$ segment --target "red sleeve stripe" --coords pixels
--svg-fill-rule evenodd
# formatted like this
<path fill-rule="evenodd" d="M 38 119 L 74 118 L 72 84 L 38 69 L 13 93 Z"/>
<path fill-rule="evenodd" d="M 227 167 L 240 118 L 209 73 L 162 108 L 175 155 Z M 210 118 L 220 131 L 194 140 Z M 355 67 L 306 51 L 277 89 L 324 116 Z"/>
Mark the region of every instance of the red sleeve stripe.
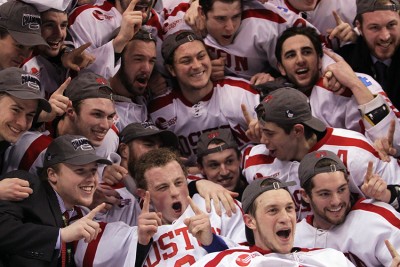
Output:
<path fill-rule="evenodd" d="M 251 253 L 252 251 L 249 249 L 232 249 L 230 250 L 226 250 L 221 252 L 216 255 L 214 259 L 210 260 L 206 265 L 205 263 L 205 267 L 214 267 L 222 261 L 224 257 L 234 253 L 237 252 Z"/>
<path fill-rule="evenodd" d="M 247 168 L 253 166 L 259 165 L 270 164 L 275 160 L 275 158 L 268 155 L 260 154 L 258 155 L 252 156 L 247 159 L 245 163 L 245 167 Z"/>
<path fill-rule="evenodd" d="M 228 85 L 238 87 L 250 92 L 254 94 L 258 94 L 258 91 L 254 89 L 251 85 L 251 84 L 246 81 L 242 80 L 238 80 L 226 78 L 226 79 L 219 80 L 215 83 L 221 86 Z"/>
<path fill-rule="evenodd" d="M 28 147 L 23 156 L 21 159 L 18 169 L 20 169 L 28 171 L 32 166 L 32 165 L 38 157 L 41 152 L 46 149 L 51 142 L 52 138 L 46 135 L 42 135 L 37 138 L 37 139 L 33 141 L 29 147 Z"/>
<path fill-rule="evenodd" d="M 99 232 L 97 238 L 89 243 L 88 244 L 85 253 L 83 261 L 83 266 L 88 267 L 92 267 L 94 262 L 94 260 L 99 243 L 104 232 L 105 227 L 107 224 L 103 222 L 99 222 L 101 230 L 101 232 Z"/>
<path fill-rule="evenodd" d="M 273 12 L 273 11 L 265 9 L 251 9 L 247 10 L 244 10 L 242 13 L 242 20 L 249 18 L 258 18 L 267 20 L 275 22 L 280 24 L 285 23 L 286 23 L 286 20 L 278 14 Z"/>
<path fill-rule="evenodd" d="M 88 5 L 83 5 L 75 9 L 72 14 L 71 13 L 68 19 L 69 26 L 71 26 L 75 21 L 78 16 L 84 11 L 88 9 L 95 8 L 99 8 L 105 11 L 107 11 L 111 10 L 111 8 L 115 6 L 108 1 L 104 1 L 103 5 L 99 6 L 87 4 Z"/>
<path fill-rule="evenodd" d="M 353 138 L 338 136 L 333 135 L 328 141 L 326 144 L 328 145 L 345 146 L 352 146 L 360 148 L 365 150 L 369 152 L 375 156 L 375 157 L 380 158 L 378 153 L 373 147 L 373 146 L 366 142 L 362 140 Z"/>
<path fill-rule="evenodd" d="M 173 103 L 173 101 L 176 97 L 177 96 L 173 93 L 169 93 L 169 94 L 155 99 L 149 103 L 148 108 L 148 112 L 151 113 L 152 113 L 164 107 L 169 105 L 169 104 Z M 172 89 L 175 90 L 177 89 Z"/>
<path fill-rule="evenodd" d="M 368 203 L 357 203 L 353 206 L 352 210 L 363 210 L 369 212 L 371 212 L 381 216 L 382 217 L 396 228 L 400 228 L 400 219 L 387 209 L 379 206 Z"/>

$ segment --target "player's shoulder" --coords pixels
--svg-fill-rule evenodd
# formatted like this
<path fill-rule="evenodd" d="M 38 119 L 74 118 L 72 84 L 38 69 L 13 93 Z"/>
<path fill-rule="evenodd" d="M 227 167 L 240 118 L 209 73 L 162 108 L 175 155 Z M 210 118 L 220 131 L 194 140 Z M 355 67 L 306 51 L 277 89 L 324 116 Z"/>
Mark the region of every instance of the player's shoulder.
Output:
<path fill-rule="evenodd" d="M 213 83 L 215 87 L 229 90 L 232 88 L 240 89 L 241 91 L 245 91 L 254 94 L 259 94 L 259 92 L 254 88 L 253 87 L 248 80 L 241 78 L 229 76 L 225 77 Z"/>
<path fill-rule="evenodd" d="M 179 98 L 177 91 L 180 89 L 172 89 L 167 93 L 163 95 L 158 96 L 151 100 L 148 104 L 148 112 L 151 113 L 155 112 L 166 107 L 167 106 L 172 104 L 175 99 Z"/>

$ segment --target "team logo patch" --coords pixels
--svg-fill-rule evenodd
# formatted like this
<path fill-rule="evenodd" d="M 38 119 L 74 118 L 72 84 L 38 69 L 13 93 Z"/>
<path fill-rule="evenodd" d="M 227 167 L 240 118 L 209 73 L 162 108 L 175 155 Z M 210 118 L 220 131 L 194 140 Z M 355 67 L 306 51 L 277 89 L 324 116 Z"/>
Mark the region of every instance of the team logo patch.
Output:
<path fill-rule="evenodd" d="M 288 109 L 288 110 L 285 111 L 287 119 L 288 118 L 293 118 L 294 116 L 294 115 L 293 111 Z"/>
<path fill-rule="evenodd" d="M 236 261 L 235 261 L 237 265 L 242 267 L 246 266 L 250 266 L 250 265 L 252 258 L 256 257 L 256 255 L 250 254 L 243 254 L 239 255 L 236 259 Z"/>
<path fill-rule="evenodd" d="M 107 80 L 106 79 L 102 77 L 98 77 L 97 79 L 96 77 L 96 82 L 99 84 L 106 85 L 107 84 Z"/>
<path fill-rule="evenodd" d="M 80 149 L 85 151 L 89 150 L 93 150 L 93 148 L 91 144 L 89 143 L 88 139 L 84 138 L 78 138 L 80 139 L 75 139 L 71 140 L 71 144 L 74 148 L 76 150 Z"/>
<path fill-rule="evenodd" d="M 21 84 L 24 85 L 26 84 L 31 89 L 39 91 L 40 89 L 40 82 L 35 76 L 27 74 L 22 74 L 21 77 Z"/>
<path fill-rule="evenodd" d="M 113 19 L 113 16 L 110 16 L 105 14 L 98 10 L 94 10 L 92 13 L 92 14 L 96 19 L 101 21 L 105 20 L 109 20 Z"/>
<path fill-rule="evenodd" d="M 24 28 L 27 24 L 30 30 L 40 30 L 41 20 L 39 15 L 25 14 L 23 14 L 22 21 L 22 25 Z"/>
<path fill-rule="evenodd" d="M 216 138 L 221 134 L 218 132 L 215 132 L 211 133 L 207 135 L 208 139 L 212 139 Z"/>
<path fill-rule="evenodd" d="M 267 102 L 266 103 L 273 99 L 273 96 L 271 95 L 269 95 L 265 97 L 263 101 L 263 102 Z"/>
<path fill-rule="evenodd" d="M 322 158 L 327 156 L 327 153 L 324 151 L 319 151 L 315 153 L 315 157 L 318 158 Z"/>
<path fill-rule="evenodd" d="M 155 122 L 156 126 L 160 129 L 164 130 L 173 125 L 176 124 L 177 118 L 178 117 L 175 117 L 167 121 L 167 120 L 161 117 L 160 117 L 155 120 Z"/>

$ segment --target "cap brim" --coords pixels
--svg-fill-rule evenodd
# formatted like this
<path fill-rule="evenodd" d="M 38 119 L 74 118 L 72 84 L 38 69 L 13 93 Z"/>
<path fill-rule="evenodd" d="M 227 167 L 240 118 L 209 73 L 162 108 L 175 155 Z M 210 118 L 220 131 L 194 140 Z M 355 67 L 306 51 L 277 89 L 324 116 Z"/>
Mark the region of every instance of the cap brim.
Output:
<path fill-rule="evenodd" d="M 28 91 L 15 91 L 9 90 L 5 92 L 17 98 L 25 100 L 39 100 L 38 105 L 40 109 L 45 111 L 47 112 L 51 112 L 52 110 L 52 108 L 49 102 L 36 94 L 32 93 Z"/>
<path fill-rule="evenodd" d="M 110 160 L 100 157 L 96 155 L 81 155 L 64 161 L 59 163 L 65 163 L 74 165 L 78 165 L 78 166 L 87 164 L 92 162 L 96 162 L 100 164 L 112 165 L 112 163 Z"/>
<path fill-rule="evenodd" d="M 303 122 L 306 125 L 315 130 L 319 132 L 323 132 L 325 131 L 327 127 L 326 127 L 325 123 L 324 123 L 320 120 L 314 117 L 313 116 L 310 120 Z"/>
<path fill-rule="evenodd" d="M 19 43 L 25 46 L 33 46 L 40 45 L 49 46 L 45 40 L 39 34 L 29 33 L 20 32 L 9 30 L 8 31 L 13 38 Z"/>

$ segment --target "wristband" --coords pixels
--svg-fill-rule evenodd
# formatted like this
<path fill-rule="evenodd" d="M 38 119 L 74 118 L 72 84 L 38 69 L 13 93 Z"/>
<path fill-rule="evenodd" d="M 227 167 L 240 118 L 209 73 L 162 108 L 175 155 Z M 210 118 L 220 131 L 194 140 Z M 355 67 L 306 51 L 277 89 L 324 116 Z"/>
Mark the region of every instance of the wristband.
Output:
<path fill-rule="evenodd" d="M 389 113 L 389 108 L 386 103 L 386 102 L 381 95 L 377 95 L 374 99 L 367 103 L 359 106 L 358 108 L 364 120 L 368 122 L 368 124 L 366 125 L 374 126 L 384 119 Z"/>
<path fill-rule="evenodd" d="M 397 201 L 400 196 L 399 194 L 400 192 L 400 186 L 398 185 L 389 185 L 388 184 L 387 189 L 390 191 L 391 195 L 389 202 L 389 204 L 391 204 L 393 206 L 392 204 L 396 201 Z M 398 207 L 398 202 L 397 205 Z"/>

